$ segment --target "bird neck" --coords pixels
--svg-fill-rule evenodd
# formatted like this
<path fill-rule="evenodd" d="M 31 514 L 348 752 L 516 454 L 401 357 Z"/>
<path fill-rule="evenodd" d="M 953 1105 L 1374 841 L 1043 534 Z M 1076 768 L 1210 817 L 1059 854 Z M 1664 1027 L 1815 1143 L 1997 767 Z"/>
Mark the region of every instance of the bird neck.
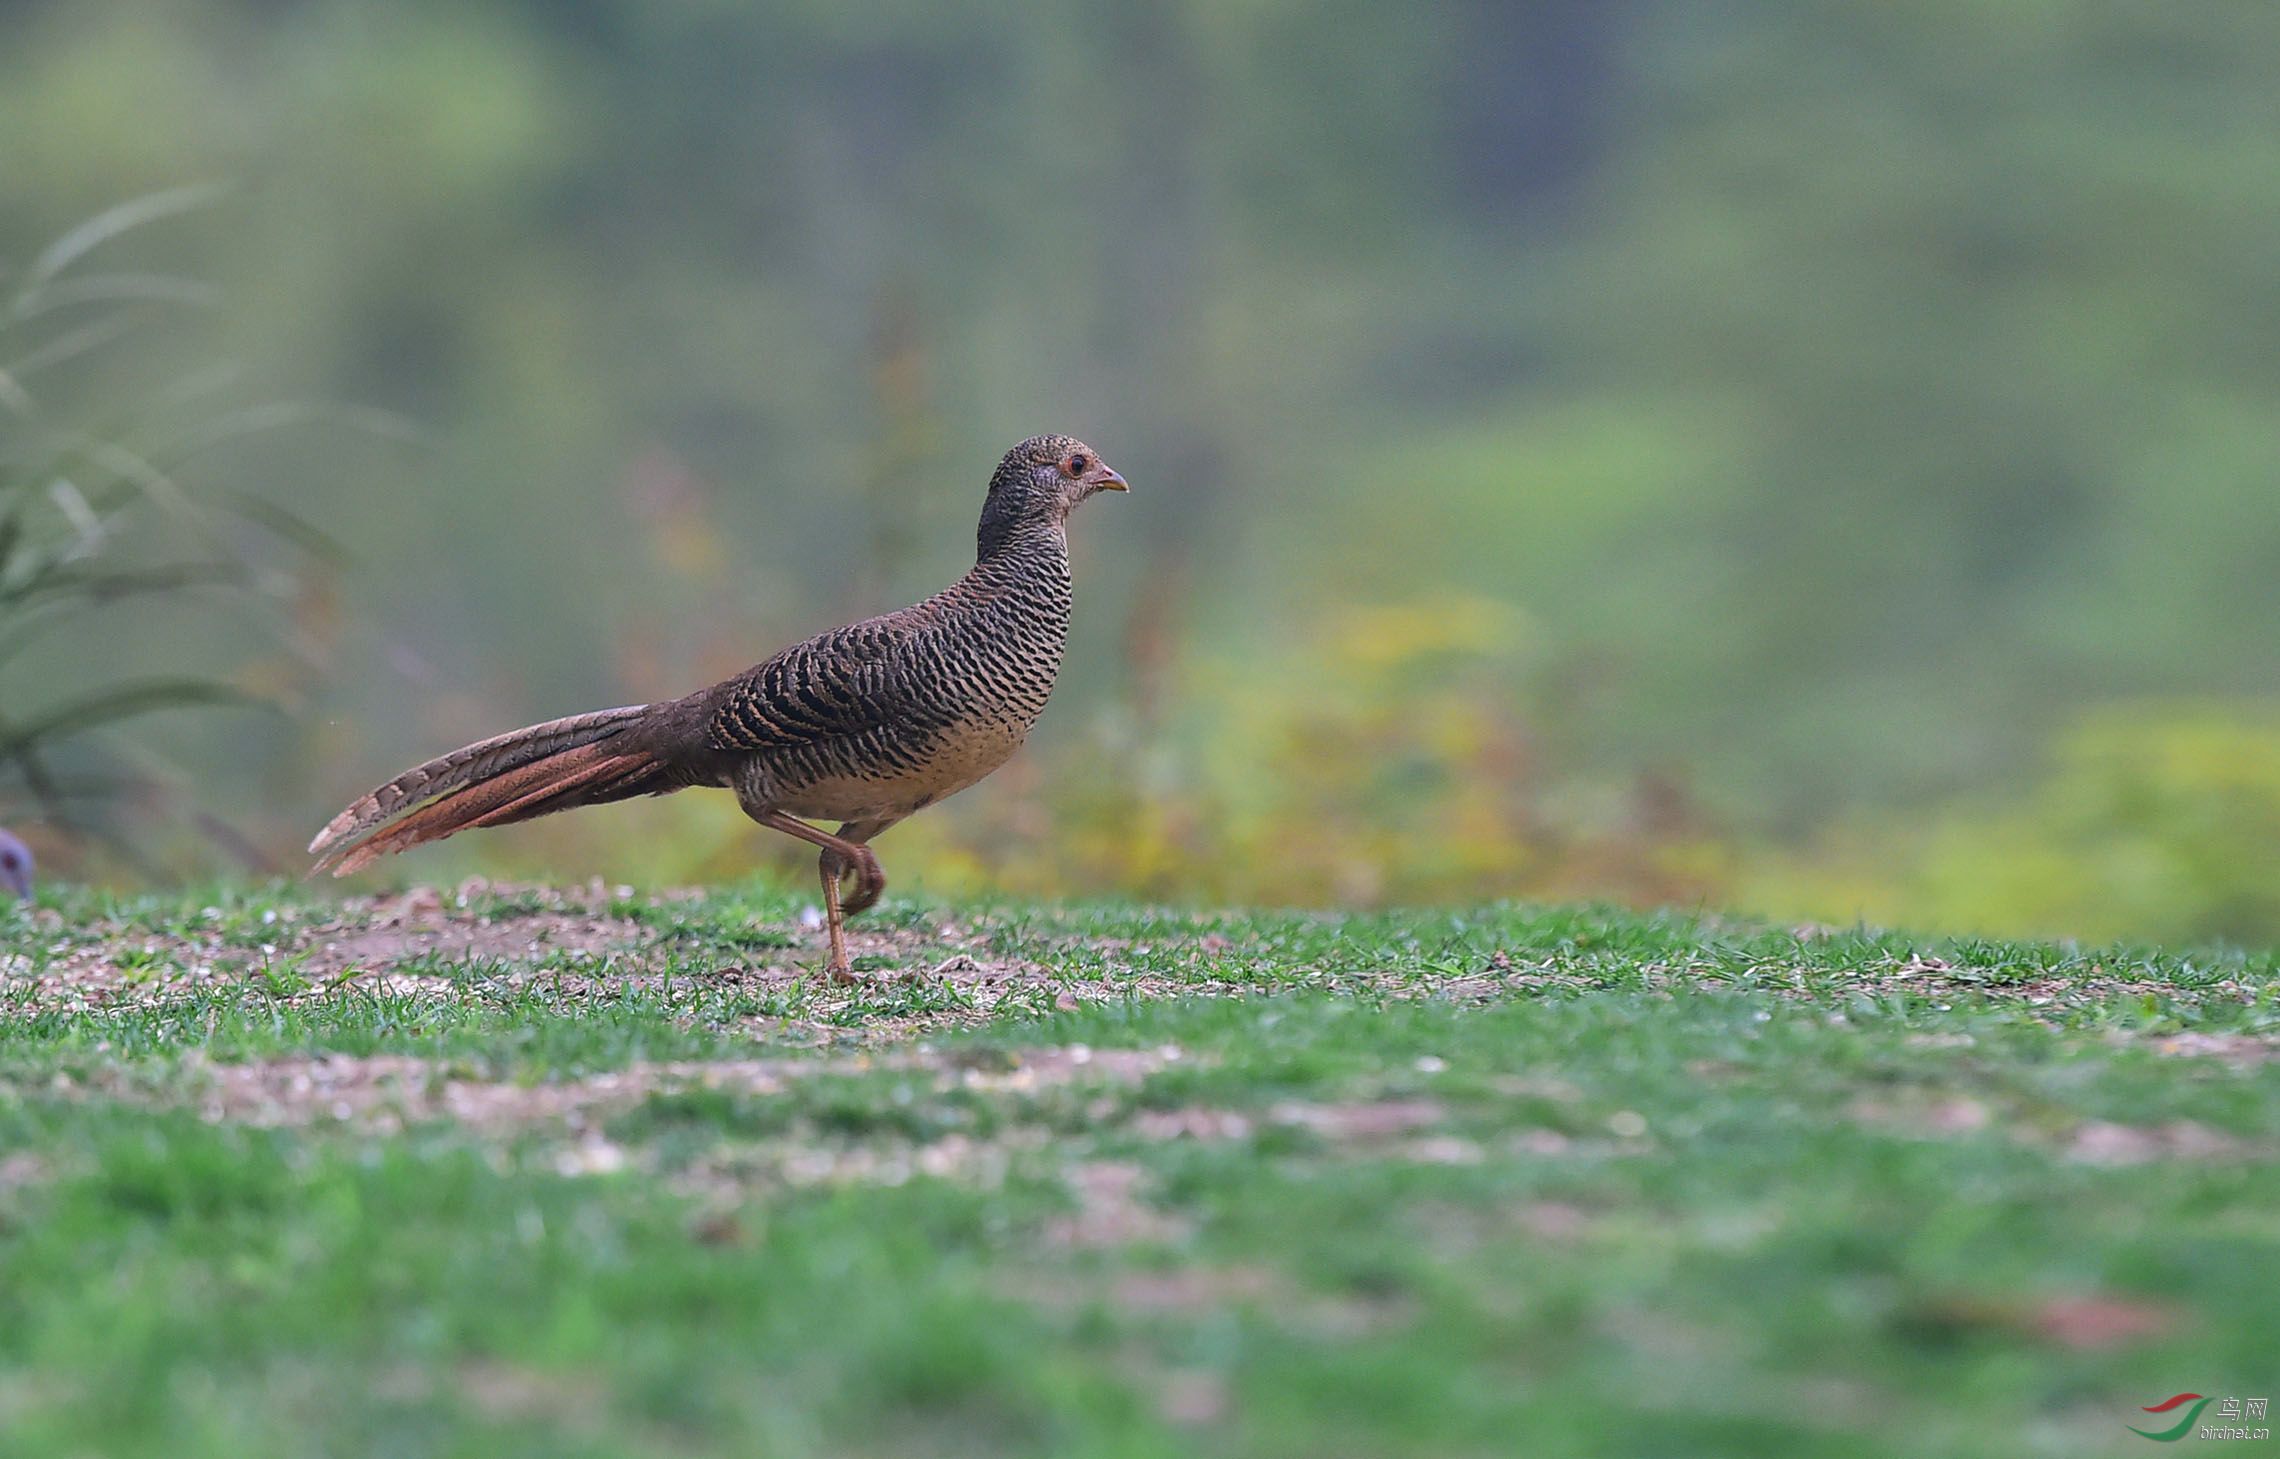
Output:
<path fill-rule="evenodd" d="M 1057 562 L 1066 572 L 1067 548 L 1064 526 L 1061 521 L 1035 515 L 1015 517 L 983 518 L 977 537 L 977 572 L 994 564 L 1012 565 L 1019 563 L 1042 565 Z"/>
<path fill-rule="evenodd" d="M 976 563 L 949 593 L 950 599 L 993 612 L 1010 611 L 1024 618 L 1053 619 L 1065 623 L 1073 601 L 1073 584 L 1065 534 L 1059 522 L 1033 521 L 1021 523 L 993 540 L 986 537 Z"/>

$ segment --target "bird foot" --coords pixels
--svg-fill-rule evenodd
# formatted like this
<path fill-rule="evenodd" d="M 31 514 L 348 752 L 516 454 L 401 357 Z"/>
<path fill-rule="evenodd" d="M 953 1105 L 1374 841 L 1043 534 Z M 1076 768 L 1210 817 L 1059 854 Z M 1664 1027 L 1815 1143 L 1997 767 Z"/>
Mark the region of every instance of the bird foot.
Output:
<path fill-rule="evenodd" d="M 842 901 L 842 915 L 852 916 L 870 908 L 877 902 L 885 889 L 886 879 L 876 856 L 867 846 L 859 846 L 860 858 L 853 867 L 857 880 L 856 889 Z"/>

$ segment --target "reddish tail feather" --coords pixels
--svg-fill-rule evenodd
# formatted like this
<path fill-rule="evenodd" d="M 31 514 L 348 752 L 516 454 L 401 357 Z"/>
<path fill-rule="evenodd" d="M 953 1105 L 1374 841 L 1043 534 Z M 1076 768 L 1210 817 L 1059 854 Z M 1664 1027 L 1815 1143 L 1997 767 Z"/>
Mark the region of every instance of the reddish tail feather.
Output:
<path fill-rule="evenodd" d="M 394 820 L 359 829 L 364 835 L 343 837 L 325 848 L 314 870 L 330 869 L 337 877 L 361 870 L 381 857 L 446 838 L 464 829 L 505 825 L 580 806 L 677 788 L 665 775 L 664 761 L 650 750 L 611 738 L 562 750 L 449 789 Z"/>

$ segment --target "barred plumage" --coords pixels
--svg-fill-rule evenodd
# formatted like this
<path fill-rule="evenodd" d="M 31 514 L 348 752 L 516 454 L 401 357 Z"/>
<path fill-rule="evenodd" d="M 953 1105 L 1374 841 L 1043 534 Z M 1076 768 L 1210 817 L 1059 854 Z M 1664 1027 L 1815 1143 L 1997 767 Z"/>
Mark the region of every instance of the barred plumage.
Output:
<path fill-rule="evenodd" d="M 1051 695 L 1066 641 L 1074 596 L 1064 529 L 1070 510 L 1097 490 L 1125 490 L 1124 479 L 1080 441 L 1041 435 L 1012 448 L 993 475 L 977 534 L 977 561 L 957 583 L 919 605 L 812 637 L 721 684 L 677 700 L 551 721 L 471 745 L 400 775 L 349 806 L 310 844 L 319 866 L 344 875 L 384 855 L 477 826 L 504 824 L 582 805 L 704 784 L 732 789 L 754 821 L 819 844 L 833 976 L 848 976 L 841 919 L 875 902 L 885 881 L 866 842 L 902 818 L 985 777 L 1018 749 Z M 838 883 L 847 870 L 858 872 L 858 889 L 842 906 Z M 805 823 L 803 816 L 839 820 L 836 834 Z"/>

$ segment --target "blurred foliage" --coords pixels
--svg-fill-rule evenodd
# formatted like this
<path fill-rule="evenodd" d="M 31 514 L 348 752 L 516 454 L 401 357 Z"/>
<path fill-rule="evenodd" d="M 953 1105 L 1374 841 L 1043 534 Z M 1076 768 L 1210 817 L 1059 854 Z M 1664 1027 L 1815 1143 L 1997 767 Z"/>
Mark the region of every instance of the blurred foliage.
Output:
<path fill-rule="evenodd" d="M 225 493 L 192 494 L 181 473 L 221 440 L 281 423 L 275 410 L 226 412 L 211 402 L 215 381 L 194 376 L 138 395 L 104 387 L 110 410 L 92 423 L 42 397 L 51 380 L 66 401 L 106 357 L 145 352 L 154 311 L 201 304 L 206 294 L 195 282 L 166 274 L 100 269 L 106 244 L 211 200 L 208 190 L 188 188 L 136 198 L 85 220 L 14 272 L 0 271 L 0 412 L 7 447 L 0 451 L 0 814 L 30 811 L 54 829 L 91 835 L 150 865 L 114 827 L 121 797 L 171 789 L 167 766 L 147 754 L 125 764 L 103 759 L 89 743 L 97 731 L 138 717 L 191 706 L 252 706 L 263 698 L 252 685 L 194 669 L 120 681 L 111 663 L 81 661 L 70 672 L 33 677 L 20 671 L 44 640 L 93 619 L 114 636 L 183 613 L 186 600 L 207 589 L 259 596 L 268 567 L 249 533 L 322 547 L 322 539 L 289 514 Z M 196 818 L 201 828 L 241 853 L 244 846 L 209 811 Z"/>
<path fill-rule="evenodd" d="M 1095 746 L 1082 764 L 1059 763 L 1034 818 L 1051 824 L 1029 855 L 990 868 L 991 879 L 1043 890 L 1067 884 L 1256 903 L 1375 902 L 1600 892 L 1648 902 L 1692 900 L 1704 887 L 1679 805 L 1627 807 L 1611 818 L 1558 797 L 1574 787 L 1544 772 L 1533 738 L 1512 708 L 1531 656 L 1532 629 L 1515 608 L 1486 599 L 1456 596 L 1371 607 L 1350 606 L 1327 616 L 1298 649 L 1265 666 L 1230 660 L 1200 660 L 1172 698 L 1180 712 L 1162 726 L 1127 725 Z M 986 862 L 1013 826 L 974 839 L 970 854 Z"/>
<path fill-rule="evenodd" d="M 2177 941 L 2218 937 L 2267 946 L 2280 939 L 2280 886 L 2271 873 L 2280 860 L 2280 708 L 2181 703 L 2102 710 L 2063 736 L 2040 780 L 2017 799 L 1938 813 L 1927 828 L 1854 836 L 1817 863 L 1765 867 L 1751 896 L 1787 905 L 1854 905 L 1870 916 L 2004 931 L 2031 926 L 2061 926 L 2085 937 L 2126 936 Z"/>
<path fill-rule="evenodd" d="M 1713 9 L 1660 0 L 1219 5 L 1175 0 L 999 7 L 510 0 L 20 0 L 0 5 L 0 255 L 14 256 L 123 195 L 216 177 L 236 188 L 195 224 L 197 270 L 220 287 L 215 346 L 268 389 L 387 405 L 434 432 L 418 453 L 303 435 L 217 464 L 352 546 L 357 564 L 305 607 L 325 671 L 299 735 L 169 725 L 167 749 L 280 856 L 351 790 L 429 751 L 549 714 L 684 690 L 833 620 L 907 601 L 960 569 L 988 463 L 1030 430 L 1071 428 L 1107 450 L 1138 489 L 1076 523 L 1083 598 L 1068 679 L 1029 756 L 977 792 L 894 833 L 892 860 L 933 880 L 1303 899 L 1585 892 L 2007 927 L 2280 936 L 2272 912 L 2228 879 L 2277 850 L 2245 812 L 2205 856 L 2114 815 L 2057 809 L 2108 704 L 2232 702 L 2244 759 L 2280 675 L 2280 268 L 2280 8 L 1801 1 Z M 669 804 L 467 844 L 449 854 L 665 880 L 750 857 L 731 808 Z M 217 648 L 188 630 L 117 649 L 125 673 Z M 2110 753 L 2117 766 L 2168 743 L 2149 728 Z M 2162 870 L 2115 891 L 2158 840 Z M 2183 736 L 2202 710 L 2156 713 Z"/>

